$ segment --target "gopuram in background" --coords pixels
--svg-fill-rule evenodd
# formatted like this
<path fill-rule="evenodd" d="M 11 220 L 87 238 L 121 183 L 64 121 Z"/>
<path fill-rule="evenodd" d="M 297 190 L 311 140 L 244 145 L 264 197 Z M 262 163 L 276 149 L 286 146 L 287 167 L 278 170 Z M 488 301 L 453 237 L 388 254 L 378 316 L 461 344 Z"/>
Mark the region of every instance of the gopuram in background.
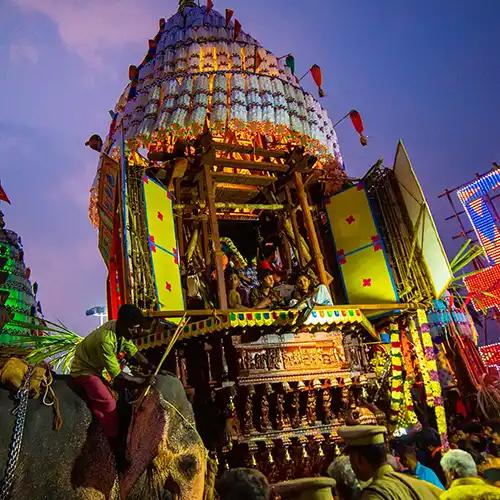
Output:
<path fill-rule="evenodd" d="M 112 319 L 122 303 L 132 302 L 145 309 L 154 320 L 153 333 L 138 340 L 138 346 L 154 362 L 160 358 L 172 336 L 172 326 L 188 319 L 168 359 L 169 368 L 181 379 L 193 403 L 199 432 L 221 469 L 245 465 L 260 468 L 272 480 L 321 474 L 337 451 L 337 428 L 346 422 L 387 423 L 392 431 L 413 425 L 434 425 L 447 447 L 443 392 L 457 386 L 456 375 L 480 377 L 485 369 L 475 346 L 475 332 L 467 312 L 456 309 L 446 289 L 454 277 L 425 199 L 401 142 L 392 168 L 376 163 L 363 179 L 352 180 L 345 171 L 332 121 L 314 96 L 303 90 L 295 74 L 293 56 L 278 58 L 245 33 L 229 8 L 223 16 L 212 8 L 181 1 L 178 12 L 168 20 L 160 19 L 158 34 L 150 40 L 147 55 L 139 66 L 129 66 L 129 82 L 115 107 L 106 140 L 93 135 L 88 144 L 101 153 L 91 197 L 90 218 L 99 231 L 99 248 L 108 269 L 108 311 Z M 359 114 L 353 111 L 350 116 L 365 146 Z M 310 71 L 322 95 L 320 67 L 313 65 Z"/>
<path fill-rule="evenodd" d="M 24 252 L 20 236 L 13 231 L 6 228 L 3 214 L 0 210 L 0 336 L 1 340 L 0 357 L 0 365 L 13 355 L 20 356 L 26 355 L 27 351 L 17 346 L 16 336 L 29 334 L 33 332 L 29 327 L 31 317 L 37 314 L 37 304 L 30 280 L 30 269 L 26 267 L 24 260 Z"/>

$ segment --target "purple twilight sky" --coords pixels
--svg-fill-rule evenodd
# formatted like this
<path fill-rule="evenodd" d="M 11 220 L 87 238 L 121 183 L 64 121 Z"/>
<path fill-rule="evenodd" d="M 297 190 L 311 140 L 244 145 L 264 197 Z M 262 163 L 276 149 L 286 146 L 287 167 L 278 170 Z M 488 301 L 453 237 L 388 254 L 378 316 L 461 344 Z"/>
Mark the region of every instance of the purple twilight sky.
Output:
<path fill-rule="evenodd" d="M 450 255 L 458 246 L 450 237 L 456 227 L 444 221 L 448 206 L 436 197 L 446 187 L 453 187 L 490 168 L 492 161 L 500 161 L 500 67 L 498 30 L 500 2 L 496 0 L 467 1 L 461 0 L 389 0 L 348 2 L 336 0 L 215 0 L 215 10 L 233 9 L 243 28 L 278 56 L 293 52 L 298 76 L 315 63 L 322 67 L 326 96 L 322 101 L 334 121 L 353 107 L 361 111 L 370 144 L 363 149 L 349 122 L 342 123 L 337 130 L 348 173 L 360 176 L 381 156 L 391 165 L 398 139 L 402 137 L 421 181 Z M 107 109 L 111 109 L 127 81 L 128 65 L 140 63 L 147 49 L 147 40 L 156 34 L 158 18 L 170 16 L 178 9 L 176 0 L 0 0 L 0 179 L 13 204 L 3 207 L 8 227 L 22 235 L 27 263 L 40 287 L 40 298 L 47 318 L 60 319 L 80 333 L 85 333 L 98 322 L 83 315 L 88 307 L 105 303 L 105 269 L 97 248 L 97 236 L 87 218 L 88 193 L 96 168 L 96 154 L 83 144 L 94 131 L 104 136 L 109 124 Z M 302 80 L 306 88 L 316 91 L 309 76 Z"/>

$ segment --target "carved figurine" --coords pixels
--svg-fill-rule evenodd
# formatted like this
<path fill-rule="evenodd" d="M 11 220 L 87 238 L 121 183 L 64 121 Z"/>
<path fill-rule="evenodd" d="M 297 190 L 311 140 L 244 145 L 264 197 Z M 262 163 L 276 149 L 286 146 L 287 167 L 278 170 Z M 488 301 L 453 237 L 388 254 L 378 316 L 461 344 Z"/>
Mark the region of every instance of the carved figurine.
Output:
<path fill-rule="evenodd" d="M 267 396 L 267 392 L 262 395 L 261 401 L 260 414 L 260 427 L 261 431 L 265 431 L 269 429 L 270 425 L 269 414 L 269 404 Z"/>
<path fill-rule="evenodd" d="M 244 435 L 248 435 L 255 431 L 253 423 L 253 399 L 254 391 L 253 386 L 249 386 L 247 392 L 245 400 L 244 408 L 243 431 Z"/>
<path fill-rule="evenodd" d="M 298 390 L 295 390 L 292 395 L 290 407 L 290 413 L 289 411 L 291 426 L 293 428 L 298 428 L 301 422 L 300 419 L 300 394 Z"/>
<path fill-rule="evenodd" d="M 288 418 L 285 412 L 285 397 L 284 393 L 280 391 L 276 393 L 276 428 L 281 431 L 288 423 Z"/>
<path fill-rule="evenodd" d="M 228 291 L 227 297 L 228 305 L 230 309 L 246 309 L 242 302 L 241 296 L 239 292 L 239 288 L 241 285 L 240 279 L 237 273 L 232 272 L 227 279 L 227 283 Z"/>
<path fill-rule="evenodd" d="M 307 398 L 306 415 L 307 423 L 310 425 L 315 425 L 316 421 L 316 390 L 309 390 L 307 393 Z"/>
<path fill-rule="evenodd" d="M 331 419 L 331 395 L 330 388 L 327 387 L 322 390 L 322 419 L 323 423 L 327 424 L 330 423 Z"/>

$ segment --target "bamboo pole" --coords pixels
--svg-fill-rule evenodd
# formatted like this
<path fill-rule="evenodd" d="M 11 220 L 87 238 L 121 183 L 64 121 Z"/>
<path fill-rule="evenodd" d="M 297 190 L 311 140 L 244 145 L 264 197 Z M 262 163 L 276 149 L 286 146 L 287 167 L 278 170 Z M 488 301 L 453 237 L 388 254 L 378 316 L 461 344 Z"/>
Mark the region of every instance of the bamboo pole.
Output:
<path fill-rule="evenodd" d="M 215 261 L 218 293 L 219 299 L 219 306 L 222 310 L 227 308 L 227 299 L 224 275 L 223 258 L 223 253 L 221 248 L 215 203 L 215 189 L 211 174 L 211 170 L 209 165 L 204 165 L 204 172 L 206 195 L 206 201 L 208 209 L 208 220 L 215 251 Z"/>
<path fill-rule="evenodd" d="M 297 172 L 294 172 L 294 179 L 297 192 L 297 196 L 303 213 L 304 221 L 310 242 L 314 260 L 316 264 L 319 280 L 324 285 L 328 286 L 330 282 L 324 266 L 323 258 L 316 231 L 312 217 L 306 193 L 303 182 L 301 173 Z"/>
<path fill-rule="evenodd" d="M 287 201 L 290 207 L 290 218 L 292 226 L 295 241 L 299 259 L 299 264 L 301 268 L 306 264 L 306 260 L 304 254 L 301 242 L 301 237 L 298 225 L 295 211 L 292 205 L 292 199 L 290 190 L 289 185 L 285 186 L 285 190 Z"/>

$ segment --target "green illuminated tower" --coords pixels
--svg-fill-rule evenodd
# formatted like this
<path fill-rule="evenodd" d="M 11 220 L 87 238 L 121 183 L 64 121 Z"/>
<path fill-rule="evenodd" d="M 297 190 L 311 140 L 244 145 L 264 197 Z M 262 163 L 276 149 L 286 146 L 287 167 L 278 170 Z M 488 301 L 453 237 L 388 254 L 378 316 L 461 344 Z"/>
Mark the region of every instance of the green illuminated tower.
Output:
<path fill-rule="evenodd" d="M 29 329 L 13 325 L 12 320 L 20 321 L 25 323 L 30 322 L 30 318 L 36 311 L 36 303 L 29 277 L 29 270 L 25 267 L 23 249 L 20 237 L 13 231 L 6 229 L 2 211 L 0 211 L 0 334 L 8 334 L 17 335 L 30 333 Z"/>

